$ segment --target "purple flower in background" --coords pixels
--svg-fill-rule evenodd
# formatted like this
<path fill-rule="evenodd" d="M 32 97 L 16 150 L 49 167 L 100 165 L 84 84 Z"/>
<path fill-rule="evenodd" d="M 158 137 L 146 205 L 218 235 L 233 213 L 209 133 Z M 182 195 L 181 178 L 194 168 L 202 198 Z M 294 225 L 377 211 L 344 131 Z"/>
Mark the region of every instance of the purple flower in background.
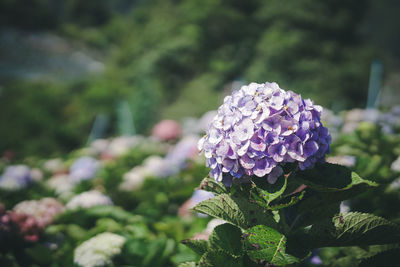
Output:
<path fill-rule="evenodd" d="M 70 170 L 70 175 L 71 181 L 75 183 L 79 183 L 80 181 L 87 180 L 94 178 L 100 168 L 100 162 L 95 159 L 91 157 L 82 157 L 78 159 L 71 165 Z"/>
<path fill-rule="evenodd" d="M 192 158 L 196 155 L 197 155 L 197 148 L 198 136 L 196 135 L 189 135 L 184 137 L 169 151 L 165 157 L 165 160 L 175 163 L 178 166 L 183 168 L 187 159 Z"/>
<path fill-rule="evenodd" d="M 6 189 L 9 190 L 16 190 L 24 188 L 32 181 L 31 172 L 30 168 L 25 165 L 12 165 L 5 168 L 4 172 L 0 177 L 0 188 Z"/>
<path fill-rule="evenodd" d="M 214 194 L 210 192 L 204 190 L 198 189 L 196 189 L 193 194 L 191 198 L 188 200 L 180 207 L 178 212 L 179 216 L 183 217 L 188 216 L 192 213 L 189 211 L 199 203 L 203 201 L 211 198 L 214 197 Z M 206 217 L 208 216 L 200 213 L 197 213 L 197 216 L 202 217 Z"/>
<path fill-rule="evenodd" d="M 309 262 L 313 265 L 322 265 L 323 263 L 322 259 L 319 256 L 320 249 L 316 249 L 312 251 L 311 255 L 308 259 Z"/>
<path fill-rule="evenodd" d="M 268 183 L 274 183 L 283 172 L 282 168 L 286 163 L 295 162 L 301 170 L 313 167 L 316 163 L 325 161 L 325 154 L 329 153 L 329 147 L 331 140 L 331 136 L 321 122 L 322 107 L 314 104 L 310 99 L 303 100 L 301 96 L 289 91 L 284 91 L 275 83 L 267 83 L 262 84 L 252 83 L 234 92 L 229 96 L 225 97 L 223 105 L 218 109 L 218 113 L 212 121 L 206 134 L 198 143 L 199 150 L 205 153 L 207 167 L 211 168 L 210 175 L 218 181 L 222 181 L 223 173 L 228 173 L 235 178 L 240 178 L 245 175 L 262 177 L 267 176 Z"/>
<path fill-rule="evenodd" d="M 191 198 L 193 202 L 193 206 L 194 206 L 203 201 L 211 198 L 214 197 L 214 194 L 210 192 L 204 190 L 198 189 L 196 189 Z"/>
<path fill-rule="evenodd" d="M 311 263 L 315 265 L 322 265 L 323 263 L 321 259 L 318 255 L 314 256 L 310 259 L 310 261 Z"/>

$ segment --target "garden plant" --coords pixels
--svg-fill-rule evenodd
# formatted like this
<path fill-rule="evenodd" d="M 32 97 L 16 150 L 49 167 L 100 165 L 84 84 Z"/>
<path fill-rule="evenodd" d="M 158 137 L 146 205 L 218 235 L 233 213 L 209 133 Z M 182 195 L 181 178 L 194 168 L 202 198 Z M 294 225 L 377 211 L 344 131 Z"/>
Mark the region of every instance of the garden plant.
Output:
<path fill-rule="evenodd" d="M 397 251 L 400 240 L 400 225 L 372 214 L 357 212 L 340 213 L 340 202 L 379 186 L 376 182 L 364 179 L 346 167 L 325 162 L 325 156 L 328 152 L 331 139 L 327 129 L 322 124 L 320 119 L 322 108 L 311 101 L 289 91 L 283 91 L 276 83 L 252 84 L 243 87 L 224 99 L 224 103 L 219 109 L 206 134 L 199 142 L 199 148 L 203 151 L 207 161 L 207 166 L 211 168 L 210 175 L 201 182 L 200 188 L 214 193 L 215 197 L 201 202 L 195 206 L 194 210 L 225 221 L 226 223 L 216 227 L 208 240 L 188 239 L 182 242 L 202 256 L 200 261 L 182 264 L 184 266 L 298 266 L 322 247 L 350 247 L 354 257 L 342 258 L 338 266 L 371 266 L 379 262 L 390 263 Z"/>

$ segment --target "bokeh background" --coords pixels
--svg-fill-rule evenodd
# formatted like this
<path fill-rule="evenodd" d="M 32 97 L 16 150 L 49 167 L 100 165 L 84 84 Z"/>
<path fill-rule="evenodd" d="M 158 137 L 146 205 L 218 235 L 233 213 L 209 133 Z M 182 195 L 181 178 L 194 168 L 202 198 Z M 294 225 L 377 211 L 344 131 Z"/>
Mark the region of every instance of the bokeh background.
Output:
<path fill-rule="evenodd" d="M 244 83 L 275 81 L 283 88 L 295 91 L 334 111 L 366 106 L 387 108 L 399 103 L 400 79 L 400 48 L 399 22 L 400 2 L 395 0 L 298 0 L 294 1 L 234 0 L 115 0 L 82 1 L 76 0 L 31 0 L 27 1 L 3 0 L 0 4 L 0 152 L 18 159 L 31 155 L 48 157 L 58 155 L 84 145 L 95 138 L 138 133 L 147 135 L 155 123 L 163 118 L 179 120 L 189 116 L 198 117 L 221 104 L 223 96 Z"/>
<path fill-rule="evenodd" d="M 208 239 L 214 228 L 224 222 L 190 210 L 199 202 L 212 197 L 211 193 L 198 189 L 200 182 L 209 173 L 204 156 L 198 153 L 197 144 L 225 96 L 251 82 L 275 81 L 284 89 L 294 91 L 324 107 L 322 121 L 332 135 L 331 151 L 326 161 L 347 166 L 364 178 L 381 184 L 377 188 L 341 203 L 340 212 L 352 211 L 369 212 L 400 224 L 400 0 L 98 0 L 0 0 L 0 267 L 142 266 L 163 267 L 198 261 L 201 257 L 180 242 L 187 238 Z M 317 249 L 300 266 L 359 266 L 369 247 L 346 247 Z M 370 266 L 398 266 L 400 252 L 399 245 L 388 254 L 380 254 L 377 259 L 368 259 Z"/>

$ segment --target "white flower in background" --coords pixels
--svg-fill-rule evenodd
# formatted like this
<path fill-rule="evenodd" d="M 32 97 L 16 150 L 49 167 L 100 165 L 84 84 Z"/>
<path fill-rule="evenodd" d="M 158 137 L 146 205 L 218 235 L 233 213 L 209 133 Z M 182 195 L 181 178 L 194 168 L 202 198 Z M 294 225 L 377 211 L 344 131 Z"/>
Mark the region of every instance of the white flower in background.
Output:
<path fill-rule="evenodd" d="M 217 114 L 217 111 L 213 110 L 214 111 L 209 111 L 207 112 L 199 119 L 194 118 L 190 117 L 184 119 L 183 122 L 183 135 L 198 134 L 203 135 L 208 128 L 210 123 Z"/>
<path fill-rule="evenodd" d="M 187 159 L 192 158 L 198 155 L 197 144 L 199 137 L 195 135 L 191 135 L 183 138 L 174 146 L 170 150 L 164 158 L 157 156 L 150 156 L 143 162 L 143 166 L 151 172 L 151 176 L 158 177 L 165 177 L 173 175 L 179 173 L 185 166 Z"/>
<path fill-rule="evenodd" d="M 195 118 L 191 117 L 187 117 L 183 119 L 182 124 L 182 130 L 183 136 L 193 134 L 197 134 L 198 120 Z"/>
<path fill-rule="evenodd" d="M 94 154 L 98 155 L 102 153 L 107 152 L 108 147 L 110 142 L 106 139 L 96 139 L 90 144 L 90 148 L 91 148 Z"/>
<path fill-rule="evenodd" d="M 209 238 L 209 237 L 215 228 L 216 227 L 222 224 L 226 223 L 227 222 L 223 220 L 218 218 L 214 218 L 207 224 L 206 229 L 203 230 L 203 232 L 195 234 L 192 239 L 197 240 L 206 240 L 206 242 Z"/>
<path fill-rule="evenodd" d="M 132 136 L 130 137 L 124 136 L 120 137 L 118 137 L 111 140 L 108 147 L 108 153 L 113 156 L 120 156 L 126 153 L 131 149 L 141 143 L 145 138 L 141 136 Z"/>
<path fill-rule="evenodd" d="M 214 111 L 209 111 L 204 114 L 200 119 L 198 123 L 198 127 L 199 133 L 205 133 L 208 128 L 209 128 L 209 124 L 211 123 L 213 119 L 218 113 L 216 110 L 212 110 Z"/>
<path fill-rule="evenodd" d="M 343 118 L 342 118 L 338 115 L 337 115 L 332 111 L 326 108 L 324 108 L 322 112 L 321 118 L 325 125 L 326 122 L 327 127 L 331 128 L 332 127 L 339 128 L 343 123 Z"/>
<path fill-rule="evenodd" d="M 43 227 L 50 224 L 55 216 L 64 211 L 64 206 L 60 202 L 53 198 L 44 198 L 40 200 L 33 200 L 25 201 L 21 202 L 14 207 L 13 211 L 20 214 L 25 214 L 33 217 L 36 221 L 40 227 Z"/>
<path fill-rule="evenodd" d="M 379 119 L 381 115 L 380 111 L 376 109 L 365 109 L 363 115 L 363 120 L 368 121 L 374 123 L 376 123 Z"/>
<path fill-rule="evenodd" d="M 340 213 L 345 213 L 350 211 L 351 210 L 350 207 L 350 201 L 348 200 L 344 200 L 346 201 L 342 201 L 340 205 Z"/>
<path fill-rule="evenodd" d="M 168 153 L 165 158 L 165 159 L 170 161 L 171 162 L 175 162 L 176 165 L 183 167 L 187 159 L 192 158 L 198 155 L 197 145 L 198 141 L 201 138 L 197 135 L 189 135 L 184 137 L 168 152 Z"/>
<path fill-rule="evenodd" d="M 137 166 L 128 172 L 123 175 L 123 182 L 119 185 L 120 190 L 127 191 L 135 190 L 141 187 L 146 177 L 151 176 L 151 172 L 145 168 L 141 166 Z"/>
<path fill-rule="evenodd" d="M 359 123 L 363 121 L 368 121 L 374 123 L 378 122 L 380 115 L 381 115 L 379 111 L 375 109 L 355 109 L 348 111 L 345 115 L 345 122 L 342 128 L 342 132 L 347 133 L 351 133 L 357 129 Z"/>
<path fill-rule="evenodd" d="M 42 180 L 43 178 L 43 174 L 41 170 L 37 168 L 32 168 L 30 172 L 31 180 L 37 182 Z"/>
<path fill-rule="evenodd" d="M 211 220 L 207 225 L 206 230 L 205 228 L 204 232 L 210 235 L 215 228 L 216 227 L 225 223 L 227 222 L 223 220 L 218 218 L 215 218 Z"/>
<path fill-rule="evenodd" d="M 388 191 L 398 191 L 400 188 L 400 177 L 397 178 L 389 184 L 388 189 Z"/>
<path fill-rule="evenodd" d="M 78 183 L 84 180 L 88 180 L 94 178 L 101 166 L 99 161 L 91 157 L 84 156 L 84 157 L 79 158 L 71 165 L 70 170 L 70 174 L 69 176 L 72 182 L 77 183 Z"/>
<path fill-rule="evenodd" d="M 66 168 L 65 164 L 64 163 L 61 159 L 57 158 L 55 158 L 53 159 L 48 160 L 43 164 L 43 168 L 47 171 L 53 173 L 59 172 L 65 170 Z"/>
<path fill-rule="evenodd" d="M 356 157 L 347 155 L 341 155 L 337 156 L 332 156 L 327 158 L 326 161 L 330 163 L 337 164 L 349 167 L 351 167 L 355 166 L 356 162 Z"/>
<path fill-rule="evenodd" d="M 85 267 L 93 267 L 108 266 L 112 264 L 112 258 L 117 255 L 121 253 L 122 248 L 126 240 L 123 236 L 107 232 L 97 235 L 86 241 L 76 248 L 74 252 L 74 263 L 80 266 Z"/>
<path fill-rule="evenodd" d="M 161 178 L 179 172 L 179 168 L 173 162 L 169 162 L 165 160 L 159 156 L 150 156 L 144 161 L 142 165 L 137 166 L 128 172 L 124 174 L 123 178 L 123 182 L 119 186 L 120 190 L 127 191 L 135 190 L 140 188 L 146 178 L 149 177 Z"/>
<path fill-rule="evenodd" d="M 139 189 L 146 177 L 164 178 L 179 173 L 185 166 L 187 159 L 198 156 L 197 148 L 197 144 L 199 137 L 195 135 L 191 135 L 185 137 L 172 147 L 165 158 L 155 155 L 149 157 L 145 159 L 142 165 L 135 167 L 123 176 L 123 182 L 119 185 L 120 190 L 129 191 Z"/>
<path fill-rule="evenodd" d="M 147 158 L 143 162 L 142 166 L 147 170 L 149 174 L 148 176 L 159 177 L 165 177 L 173 174 L 180 171 L 179 170 L 179 169 L 174 162 L 170 162 L 159 156 L 151 156 Z"/>
<path fill-rule="evenodd" d="M 391 165 L 391 170 L 396 172 L 400 172 L 400 155 Z"/>
<path fill-rule="evenodd" d="M 62 198 L 68 197 L 72 192 L 75 186 L 71 181 L 68 175 L 62 174 L 58 175 L 56 175 L 50 178 L 46 183 L 49 188 L 53 189 L 58 196 Z"/>
<path fill-rule="evenodd" d="M 90 191 L 84 192 L 73 197 L 66 205 L 67 209 L 87 208 L 95 206 L 106 205 L 113 205 L 112 201 L 111 201 L 110 197 L 104 195 L 100 192 L 96 190 L 92 190 Z"/>
<path fill-rule="evenodd" d="M 339 136 L 340 129 L 342 126 L 344 121 L 342 117 L 338 115 L 337 115 L 332 111 L 328 109 L 324 108 L 322 112 L 321 119 L 322 120 L 324 125 L 328 128 L 330 133 L 332 137 L 332 139 L 337 139 L 335 138 Z"/>
<path fill-rule="evenodd" d="M 0 177 L 0 188 L 1 188 L 8 190 L 16 190 L 24 188 L 32 181 L 31 176 L 31 171 L 29 167 L 25 165 L 11 165 L 7 167 L 6 167 L 3 173 Z"/>

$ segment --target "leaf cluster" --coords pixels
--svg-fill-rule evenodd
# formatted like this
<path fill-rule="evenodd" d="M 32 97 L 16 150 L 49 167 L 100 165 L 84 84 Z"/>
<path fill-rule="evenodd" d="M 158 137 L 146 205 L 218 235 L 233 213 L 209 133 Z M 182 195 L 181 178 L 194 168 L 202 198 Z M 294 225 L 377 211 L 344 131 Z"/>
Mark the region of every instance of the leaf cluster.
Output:
<path fill-rule="evenodd" d="M 376 183 L 362 178 L 345 167 L 327 163 L 318 165 L 313 169 L 304 171 L 292 170 L 281 176 L 274 185 L 270 185 L 261 178 L 251 177 L 248 183 L 235 183 L 229 188 L 209 178 L 205 178 L 199 187 L 212 192 L 217 196 L 199 203 L 193 210 L 227 221 L 226 223 L 215 228 L 208 241 L 200 240 L 184 240 L 185 244 L 201 256 L 198 266 L 228 266 L 220 264 L 229 262 L 229 266 L 262 266 L 268 264 L 279 266 L 298 265 L 311 255 L 313 250 L 326 247 L 347 247 L 364 248 L 364 252 L 359 254 L 355 261 L 358 265 L 366 259 L 373 262 L 373 257 L 378 257 L 379 253 L 396 247 L 400 240 L 400 226 L 383 218 L 370 214 L 357 212 L 339 213 L 339 206 L 342 201 L 377 187 Z"/>

